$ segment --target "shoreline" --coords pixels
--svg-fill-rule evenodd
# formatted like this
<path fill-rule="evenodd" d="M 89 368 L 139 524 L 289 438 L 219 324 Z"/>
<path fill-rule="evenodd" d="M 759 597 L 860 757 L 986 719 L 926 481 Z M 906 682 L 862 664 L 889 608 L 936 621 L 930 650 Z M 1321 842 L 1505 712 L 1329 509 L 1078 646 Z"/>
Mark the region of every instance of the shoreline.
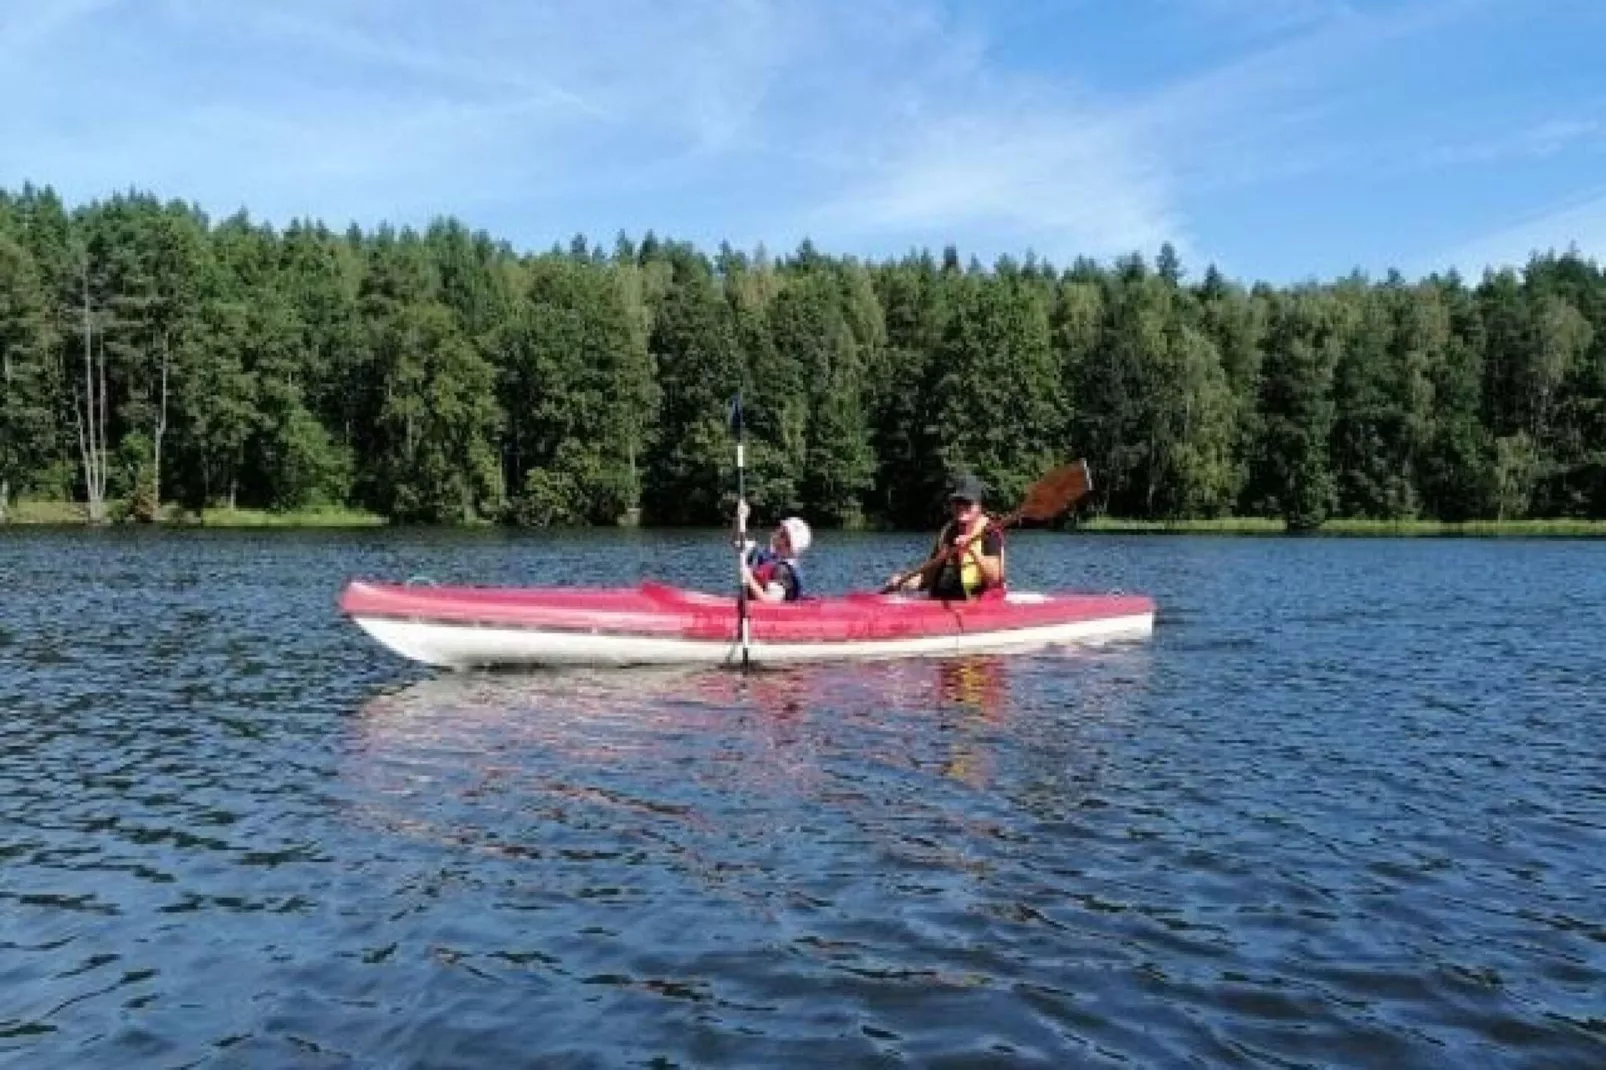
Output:
<path fill-rule="evenodd" d="M 1243 517 L 1168 521 L 1128 520 L 1100 517 L 1076 525 L 1082 531 L 1105 534 L 1265 536 L 1295 538 L 1352 537 L 1472 537 L 1476 538 L 1529 537 L 1606 538 L 1606 520 L 1567 518 L 1449 522 L 1430 520 L 1383 520 L 1360 518 L 1334 518 L 1311 532 L 1289 532 L 1282 521 L 1269 518 Z"/>
<path fill-rule="evenodd" d="M 1606 520 L 1566 518 L 1510 520 L 1479 520 L 1455 523 L 1430 520 L 1389 520 L 1334 518 L 1312 532 L 1289 533 L 1280 519 L 1255 517 L 1236 517 L 1166 521 L 1112 518 L 1101 516 L 1075 523 L 1067 533 L 1138 535 L 1200 535 L 1316 538 L 1327 537 L 1521 537 L 1606 538 Z M 159 519 L 146 525 L 123 519 L 108 521 L 107 527 L 298 529 L 370 528 L 394 526 L 383 515 L 341 507 L 277 512 L 258 509 L 210 509 L 199 512 L 167 507 Z M 83 503 L 24 501 L 11 504 L 4 527 L 86 527 Z"/>

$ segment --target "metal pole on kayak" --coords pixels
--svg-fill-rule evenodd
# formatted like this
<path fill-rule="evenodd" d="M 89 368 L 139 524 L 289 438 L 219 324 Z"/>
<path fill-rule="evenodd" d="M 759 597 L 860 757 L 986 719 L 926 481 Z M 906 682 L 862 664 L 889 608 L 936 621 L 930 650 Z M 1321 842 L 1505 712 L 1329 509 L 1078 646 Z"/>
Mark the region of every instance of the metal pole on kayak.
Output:
<path fill-rule="evenodd" d="M 741 647 L 741 663 L 744 670 L 749 669 L 750 657 L 750 626 L 748 608 L 748 590 L 742 574 L 746 556 L 746 517 L 742 505 L 745 501 L 745 461 L 744 440 L 745 424 L 740 391 L 738 391 L 731 402 L 730 425 L 736 441 L 735 450 L 738 485 L 737 530 L 737 616 L 738 636 Z"/>

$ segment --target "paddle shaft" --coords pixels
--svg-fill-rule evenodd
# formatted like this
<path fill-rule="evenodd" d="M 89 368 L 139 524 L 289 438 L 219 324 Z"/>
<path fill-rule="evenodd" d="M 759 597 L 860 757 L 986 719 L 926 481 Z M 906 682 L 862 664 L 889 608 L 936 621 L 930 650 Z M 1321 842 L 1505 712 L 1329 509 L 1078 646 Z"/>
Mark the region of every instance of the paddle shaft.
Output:
<path fill-rule="evenodd" d="M 738 483 L 737 536 L 737 564 L 738 594 L 737 598 L 738 630 L 743 670 L 748 669 L 750 662 L 750 639 L 749 594 L 745 573 L 747 549 L 746 540 L 746 510 L 742 507 L 745 503 L 745 466 L 744 429 L 738 417 L 737 424 L 736 463 Z M 738 413 L 740 404 L 738 399 Z"/>

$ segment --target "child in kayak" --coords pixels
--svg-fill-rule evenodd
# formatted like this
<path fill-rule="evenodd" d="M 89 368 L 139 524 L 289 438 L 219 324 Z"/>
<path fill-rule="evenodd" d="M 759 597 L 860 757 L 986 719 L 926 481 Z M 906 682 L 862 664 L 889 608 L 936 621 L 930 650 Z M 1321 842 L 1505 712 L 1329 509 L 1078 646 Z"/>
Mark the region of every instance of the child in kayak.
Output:
<path fill-rule="evenodd" d="M 948 600 L 973 598 L 1004 586 L 1003 537 L 983 509 L 984 486 L 977 477 L 966 475 L 956 481 L 948 498 L 951 518 L 938 535 L 931 555 L 934 559 L 951 547 L 963 546 L 940 563 L 929 564 L 906 579 L 901 588 L 926 591 L 931 597 Z"/>
<path fill-rule="evenodd" d="M 812 537 L 809 525 L 799 517 L 791 516 L 782 520 L 773 531 L 767 548 L 760 548 L 750 540 L 746 543 L 742 564 L 741 578 L 750 597 L 766 602 L 790 602 L 799 600 L 803 593 L 803 581 L 798 559 L 810 546 Z M 744 499 L 738 503 L 739 523 L 744 527 L 750 512 L 748 504 Z"/>

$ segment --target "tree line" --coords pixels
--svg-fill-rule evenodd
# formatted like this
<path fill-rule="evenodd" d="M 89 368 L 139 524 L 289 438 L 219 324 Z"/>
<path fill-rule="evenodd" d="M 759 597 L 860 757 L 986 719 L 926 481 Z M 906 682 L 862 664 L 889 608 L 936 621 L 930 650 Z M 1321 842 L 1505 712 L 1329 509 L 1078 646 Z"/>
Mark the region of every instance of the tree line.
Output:
<path fill-rule="evenodd" d="M 714 524 L 729 516 L 735 477 L 726 405 L 737 388 L 747 397 L 748 494 L 760 516 L 797 511 L 822 524 L 928 526 L 949 475 L 965 469 L 985 479 L 1005 506 L 1057 461 L 1085 455 L 1095 475 L 1091 509 L 1133 519 L 1275 516 L 1302 530 L 1333 516 L 1448 520 L 1606 516 L 1606 275 L 1574 251 L 1487 273 L 1473 286 L 1452 274 L 1245 287 L 1212 269 L 1189 281 L 1174 252 L 1058 267 L 1035 257 L 963 262 L 953 248 L 876 263 L 824 255 L 807 242 L 785 258 L 644 236 L 527 255 L 449 218 L 415 229 L 333 230 L 311 221 L 276 229 L 240 214 L 215 222 L 194 206 L 133 191 L 70 209 L 49 188 L 0 191 L 0 515 L 16 497 L 84 501 L 91 519 L 158 516 L 164 507 L 363 508 L 403 523 Z"/>

